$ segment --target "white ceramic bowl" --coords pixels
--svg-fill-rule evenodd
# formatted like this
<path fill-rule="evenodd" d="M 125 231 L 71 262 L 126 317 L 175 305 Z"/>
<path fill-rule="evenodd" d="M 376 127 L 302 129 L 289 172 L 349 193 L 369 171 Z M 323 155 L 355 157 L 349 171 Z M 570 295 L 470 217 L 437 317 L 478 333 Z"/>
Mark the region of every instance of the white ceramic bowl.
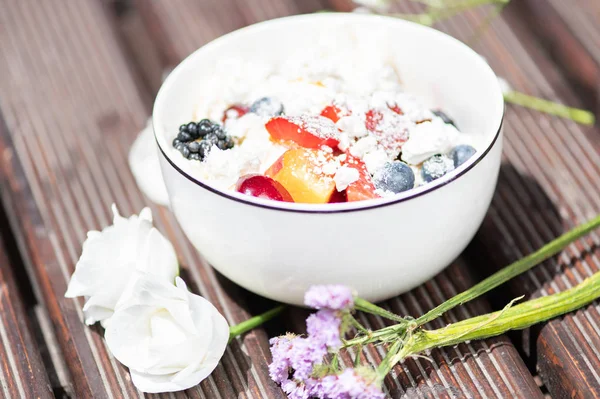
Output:
<path fill-rule="evenodd" d="M 488 208 L 496 185 L 501 156 L 504 103 L 496 76 L 484 60 L 464 44 L 436 30 L 393 18 L 369 15 L 332 13 L 297 16 L 263 22 L 226 35 L 199 49 L 182 62 L 166 79 L 156 99 L 153 114 L 154 128 L 160 151 L 161 168 L 170 198 L 171 207 L 188 238 L 212 266 L 231 280 L 253 292 L 282 302 L 301 304 L 305 290 L 312 284 L 340 283 L 353 287 L 362 297 L 375 301 L 384 300 L 419 285 L 439 272 L 458 256 L 475 234 Z M 170 155 L 168 137 L 191 117 L 203 84 L 212 79 L 215 58 L 236 56 L 278 61 L 329 34 L 349 29 L 355 37 L 365 37 L 375 31 L 385 33 L 394 39 L 386 50 L 398 70 L 407 91 L 426 97 L 453 117 L 462 131 L 477 135 L 479 146 L 477 154 L 455 171 L 429 184 L 390 198 L 339 204 L 303 204 L 276 202 L 218 190 L 186 173 L 185 159 Z"/>

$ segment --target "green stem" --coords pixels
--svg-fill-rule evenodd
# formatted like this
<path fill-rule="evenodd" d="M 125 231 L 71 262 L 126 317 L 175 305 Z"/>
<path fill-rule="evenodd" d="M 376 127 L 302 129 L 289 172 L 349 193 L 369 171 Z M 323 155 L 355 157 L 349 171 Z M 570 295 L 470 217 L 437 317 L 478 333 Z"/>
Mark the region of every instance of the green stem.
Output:
<path fill-rule="evenodd" d="M 354 368 L 358 368 L 361 362 L 362 345 L 358 345 L 356 348 L 356 356 L 354 360 Z"/>
<path fill-rule="evenodd" d="M 395 337 L 401 335 L 406 332 L 408 323 L 399 323 L 394 325 L 388 326 L 369 333 L 365 335 L 360 336 L 344 342 L 343 348 L 346 348 L 357 345 L 364 345 L 366 344 L 380 341 L 390 337 Z"/>
<path fill-rule="evenodd" d="M 374 314 L 388 319 L 402 323 L 407 322 L 404 318 L 361 298 L 355 297 L 355 309 L 361 311 L 368 313 Z"/>
<path fill-rule="evenodd" d="M 527 95 L 523 93 L 514 91 L 504 93 L 504 98 L 507 102 L 525 107 L 542 112 L 553 115 L 569 119 L 581 124 L 588 125 L 593 125 L 595 122 L 595 118 L 594 114 L 588 111 L 574 108 L 559 104 L 550 101 Z"/>
<path fill-rule="evenodd" d="M 433 6 L 429 6 L 427 12 L 410 14 L 402 13 L 395 13 L 389 15 L 399 18 L 413 21 L 425 25 L 430 26 L 437 22 L 451 17 L 472 8 L 490 4 L 508 4 L 511 0 L 465 0 L 450 4 L 446 4 Z"/>
<path fill-rule="evenodd" d="M 449 325 L 443 328 L 432 330 L 417 330 L 410 336 L 393 360 L 400 361 L 409 356 L 433 348 L 453 345 L 470 340 L 483 339 L 499 335 L 511 330 L 523 329 L 535 324 L 557 317 L 576 310 L 592 302 L 600 297 L 600 271 L 571 289 L 551 295 L 533 299 L 497 312 L 475 317 Z"/>
<path fill-rule="evenodd" d="M 230 332 L 229 343 L 235 338 L 257 327 L 270 320 L 281 313 L 285 309 L 285 305 L 280 305 L 262 314 L 258 315 L 238 324 L 234 325 L 230 327 Z"/>
<path fill-rule="evenodd" d="M 379 382 L 383 381 L 385 377 L 391 370 L 398 361 L 397 358 L 400 352 L 403 347 L 403 343 L 402 339 L 398 339 L 389 347 L 388 352 L 377 368 L 376 374 Z"/>
<path fill-rule="evenodd" d="M 556 254 L 569 244 L 592 231 L 600 226 L 600 214 L 590 221 L 578 226 L 547 244 L 535 252 L 519 260 L 504 268 L 467 290 L 453 297 L 420 317 L 416 321 L 416 327 L 421 326 L 433 320 L 454 307 L 469 301 L 487 292 L 520 274 L 530 269 L 541 262 Z"/>

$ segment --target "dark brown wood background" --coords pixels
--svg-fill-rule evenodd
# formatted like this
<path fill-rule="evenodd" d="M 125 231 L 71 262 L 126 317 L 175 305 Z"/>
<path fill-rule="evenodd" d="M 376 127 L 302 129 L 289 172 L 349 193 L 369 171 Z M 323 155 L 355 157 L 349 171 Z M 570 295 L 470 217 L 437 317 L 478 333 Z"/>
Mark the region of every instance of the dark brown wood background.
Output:
<path fill-rule="evenodd" d="M 215 372 L 197 387 L 175 394 L 143 395 L 133 387 L 127 371 L 107 351 L 100 329 L 83 326 L 81 301 L 62 297 L 87 232 L 110 224 L 110 203 L 116 202 L 123 214 L 136 213 L 149 202 L 138 190 L 127 166 L 127 150 L 150 114 L 151 103 L 165 72 L 199 46 L 229 31 L 266 19 L 321 10 L 350 11 L 354 6 L 347 0 L 0 0 L 0 230 L 0 395 L 7 398 L 22 397 L 131 398 L 135 397 L 196 398 L 284 398 L 282 391 L 267 378 L 268 337 L 288 330 L 302 331 L 305 311 L 292 309 L 277 321 L 233 341 Z M 498 268 L 530 252 L 560 233 L 600 212 L 600 130 L 510 105 L 507 110 L 504 157 L 498 188 L 484 225 L 467 251 L 439 276 L 419 288 L 383 304 L 397 313 L 417 315 L 466 288 Z M 555 398 L 600 398 L 600 314 L 597 302 L 582 310 L 539 327 L 501 337 L 433 351 L 428 359 L 412 359 L 397 367 L 385 382 L 390 398 L 538 398 L 548 394 Z M 472 45 L 516 90 L 597 111 L 600 82 L 600 3 L 596 0 L 515 0 Z M 513 297 L 544 295 L 570 287 L 600 269 L 598 231 L 491 295 L 450 312 L 443 322 L 451 322 L 504 306 Z M 174 242 L 192 289 L 212 301 L 232 324 L 273 305 L 231 283 L 204 263 L 184 236 L 168 210 L 153 206 L 157 227 Z M 491 11 L 482 7 L 440 23 L 435 27 L 467 42 Z M 363 361 L 377 363 L 385 354 L 383 347 L 363 350 Z M 422 8 L 414 2 L 397 0 L 396 11 L 417 12 Z M 364 323 L 374 328 L 384 325 L 383 319 L 363 316 Z"/>

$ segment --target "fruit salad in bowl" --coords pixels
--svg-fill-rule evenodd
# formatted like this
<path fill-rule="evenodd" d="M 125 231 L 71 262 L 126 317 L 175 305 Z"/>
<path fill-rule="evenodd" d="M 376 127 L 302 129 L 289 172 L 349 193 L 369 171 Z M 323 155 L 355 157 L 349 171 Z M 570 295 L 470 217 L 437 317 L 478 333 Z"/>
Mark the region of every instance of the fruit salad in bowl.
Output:
<path fill-rule="evenodd" d="M 336 53 L 329 54 L 291 71 L 274 70 L 265 76 L 265 81 L 246 82 L 230 81 L 236 96 L 233 100 L 217 98 L 194 111 L 198 120 L 186 121 L 172 135 L 172 147 L 180 153 L 172 156 L 187 159 L 195 176 L 220 188 L 270 200 L 316 204 L 351 202 L 390 197 L 427 184 L 454 171 L 476 153 L 477 136 L 461 132 L 451 117 L 444 110 L 428 108 L 426 100 L 403 91 L 401 78 L 392 66 L 384 63 L 371 66 L 373 74 L 381 79 L 372 79 L 357 89 L 352 83 L 358 73 L 349 67 L 343 75 L 331 68 L 338 60 Z M 262 90 L 268 92 L 269 96 L 251 97 Z M 258 69 L 254 63 L 248 63 L 247 70 Z M 365 68 L 359 64 L 355 68 Z"/>
<path fill-rule="evenodd" d="M 497 78 L 484 60 L 464 44 L 440 32 L 412 23 L 384 16 L 332 13 L 289 17 L 260 23 L 224 36 L 197 50 L 172 71 L 159 91 L 153 110 L 153 126 L 170 206 L 187 237 L 211 265 L 228 278 L 251 291 L 282 302 L 301 304 L 304 291 L 311 285 L 332 283 L 349 285 L 368 300 L 383 300 L 412 288 L 441 271 L 464 249 L 479 227 L 492 199 L 500 166 L 504 104 Z"/>

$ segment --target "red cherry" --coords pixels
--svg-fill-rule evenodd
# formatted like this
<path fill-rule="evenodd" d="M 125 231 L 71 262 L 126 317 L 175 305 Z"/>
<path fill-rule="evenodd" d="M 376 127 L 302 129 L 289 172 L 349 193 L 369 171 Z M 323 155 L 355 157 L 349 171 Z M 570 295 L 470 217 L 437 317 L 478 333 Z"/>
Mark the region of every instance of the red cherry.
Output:
<path fill-rule="evenodd" d="M 346 190 L 340 191 L 334 190 L 329 200 L 329 203 L 336 203 L 347 202 L 347 195 Z"/>
<path fill-rule="evenodd" d="M 237 119 L 249 112 L 249 107 L 247 107 L 241 104 L 234 104 L 225 110 L 223 114 L 222 121 L 224 123 L 229 119 Z"/>
<path fill-rule="evenodd" d="M 248 175 L 240 178 L 237 183 L 236 190 L 241 193 L 259 198 L 267 199 L 286 202 L 294 202 L 292 197 L 286 189 L 281 184 L 267 176 L 259 175 Z"/>

